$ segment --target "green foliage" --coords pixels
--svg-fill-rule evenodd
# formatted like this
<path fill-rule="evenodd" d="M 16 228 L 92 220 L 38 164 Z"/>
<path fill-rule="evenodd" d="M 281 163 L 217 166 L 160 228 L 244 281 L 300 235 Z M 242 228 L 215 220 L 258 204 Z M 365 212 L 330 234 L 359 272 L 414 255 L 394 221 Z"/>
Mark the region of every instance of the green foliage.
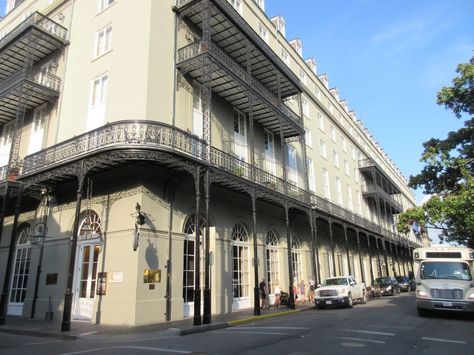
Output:
<path fill-rule="evenodd" d="M 423 187 L 424 193 L 434 195 L 425 205 L 408 210 L 399 216 L 398 229 L 402 232 L 407 232 L 415 220 L 421 225 L 427 225 L 442 230 L 442 237 L 447 241 L 452 241 L 467 245 L 474 246 L 474 184 L 473 180 L 474 172 L 474 112 L 474 57 L 467 63 L 458 65 L 457 70 L 458 75 L 453 80 L 453 86 L 441 88 L 437 98 L 437 103 L 453 111 L 456 118 L 461 119 L 465 117 L 464 126 L 457 131 L 449 132 L 446 138 L 442 140 L 433 138 L 423 144 L 424 150 L 420 161 L 426 165 L 418 175 L 410 177 L 410 187 L 415 188 Z"/>

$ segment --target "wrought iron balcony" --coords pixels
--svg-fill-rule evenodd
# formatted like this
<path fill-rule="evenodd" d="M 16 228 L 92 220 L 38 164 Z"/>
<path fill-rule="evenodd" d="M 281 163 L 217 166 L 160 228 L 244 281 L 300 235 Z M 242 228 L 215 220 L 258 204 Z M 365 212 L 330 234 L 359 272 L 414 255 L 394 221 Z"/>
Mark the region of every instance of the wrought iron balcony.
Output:
<path fill-rule="evenodd" d="M 365 159 L 359 160 L 359 170 L 364 174 L 370 179 L 374 179 L 372 174 L 376 172 L 380 174 L 384 178 L 387 185 L 390 190 L 390 194 L 397 194 L 401 193 L 401 192 L 397 184 L 378 164 L 374 159 Z"/>
<path fill-rule="evenodd" d="M 380 197 L 391 204 L 395 209 L 399 212 L 403 211 L 403 208 L 400 202 L 396 201 L 392 196 L 393 195 L 388 194 L 384 189 L 377 185 L 371 184 L 367 184 L 369 185 L 362 185 L 362 194 L 367 197 L 368 196 L 376 196 Z"/>
<path fill-rule="evenodd" d="M 274 93 L 280 92 L 282 98 L 284 98 L 295 95 L 303 91 L 303 88 L 298 77 L 292 71 L 248 23 L 233 7 L 227 0 L 211 0 L 211 11 L 208 12 L 210 27 L 211 37 L 216 44 L 220 47 L 228 50 L 227 54 L 232 57 L 235 61 L 244 65 L 250 61 L 252 69 L 256 78 Z M 178 0 L 176 11 L 182 16 L 186 17 L 196 26 L 202 29 L 203 20 L 202 17 L 202 9 L 204 5 L 201 0 Z M 247 50 L 250 44 L 251 50 Z"/>
<path fill-rule="evenodd" d="M 46 57 L 59 48 L 67 44 L 67 29 L 54 21 L 38 12 L 34 12 L 0 40 L 0 81 L 21 69 L 24 65 L 27 57 L 31 56 L 34 63 Z"/>
<path fill-rule="evenodd" d="M 61 84 L 61 79 L 55 75 L 44 71 L 40 71 L 29 73 L 25 70 L 20 70 L 4 80 L 0 82 L 0 105 L 2 109 L 0 112 L 0 121 L 6 122 L 15 118 L 17 110 L 17 105 L 22 99 L 27 111 L 32 109 L 58 96 Z"/>
<path fill-rule="evenodd" d="M 283 195 L 292 199 L 296 203 L 305 208 L 313 207 L 321 212 L 394 240 L 398 240 L 396 234 L 384 230 L 379 226 L 345 209 L 307 191 L 289 183 L 278 177 L 255 167 L 248 163 L 239 159 L 231 154 L 222 151 L 213 147 L 208 147 L 206 143 L 194 135 L 166 124 L 148 121 L 121 121 L 111 123 L 38 152 L 24 157 L 20 180 L 81 160 L 116 150 L 156 150 L 174 154 L 199 162 L 205 165 L 209 164 L 220 171 L 233 175 L 239 181 L 261 187 L 266 193 Z"/>
<path fill-rule="evenodd" d="M 234 81 L 234 86 L 240 86 L 240 88 L 236 87 L 233 89 L 242 91 L 245 97 L 245 90 L 251 90 L 255 96 L 265 103 L 264 105 L 274 110 L 273 119 L 269 119 L 269 114 L 263 110 L 260 110 L 262 117 L 269 129 L 278 130 L 279 124 L 278 116 L 282 116 L 286 118 L 292 126 L 296 126 L 291 130 L 295 133 L 303 133 L 303 123 L 302 119 L 263 85 L 258 79 L 251 75 L 237 62 L 228 55 L 218 46 L 214 42 L 198 41 L 178 50 L 177 66 L 195 78 L 200 78 L 203 74 L 201 69 L 203 56 L 209 56 L 209 60 L 217 64 L 224 69 L 224 74 L 217 74 L 214 70 L 212 90 L 236 106 L 242 103 L 242 98 L 237 95 L 228 88 L 229 82 Z M 259 115 L 256 111 L 254 119 L 259 120 Z M 232 80 L 227 80 L 228 76 Z"/>

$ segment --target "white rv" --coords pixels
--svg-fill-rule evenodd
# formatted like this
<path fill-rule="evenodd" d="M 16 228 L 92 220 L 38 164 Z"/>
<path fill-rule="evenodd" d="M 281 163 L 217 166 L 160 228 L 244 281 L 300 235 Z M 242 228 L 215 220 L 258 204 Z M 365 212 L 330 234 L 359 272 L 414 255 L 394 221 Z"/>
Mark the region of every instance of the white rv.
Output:
<path fill-rule="evenodd" d="M 464 247 L 448 246 L 441 245 L 437 246 L 425 247 L 415 249 L 413 253 L 415 266 L 416 299 L 419 316 L 425 316 L 429 311 L 434 309 L 443 310 L 467 312 L 474 312 L 474 285 L 473 278 L 474 270 L 473 266 L 474 260 L 474 250 L 469 248 Z"/>

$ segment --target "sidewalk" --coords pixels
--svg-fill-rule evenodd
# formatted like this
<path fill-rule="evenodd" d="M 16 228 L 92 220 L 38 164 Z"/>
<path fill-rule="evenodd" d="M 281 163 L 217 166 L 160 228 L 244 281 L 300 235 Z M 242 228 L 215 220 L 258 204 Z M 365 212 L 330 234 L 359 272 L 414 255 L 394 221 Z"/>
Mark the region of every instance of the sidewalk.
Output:
<path fill-rule="evenodd" d="M 292 310 L 283 305 L 278 308 L 261 309 L 261 316 L 253 316 L 253 308 L 227 314 L 215 315 L 212 316 L 211 324 L 205 324 L 198 326 L 193 326 L 193 318 L 189 318 L 181 320 L 140 326 L 112 326 L 79 321 L 72 321 L 70 332 L 61 332 L 61 319 L 56 319 L 52 321 L 38 320 L 34 320 L 27 318 L 9 316 L 6 320 L 6 324 L 0 327 L 0 332 L 10 333 L 22 335 L 45 337 L 67 340 L 75 340 L 84 337 L 96 339 L 110 339 L 120 337 L 141 337 L 149 335 L 153 333 L 155 337 L 159 333 L 163 336 L 180 336 L 239 325 L 241 324 L 250 323 L 263 319 L 297 313 L 303 311 L 314 309 L 314 305 L 310 304 L 297 304 L 296 309 Z"/>

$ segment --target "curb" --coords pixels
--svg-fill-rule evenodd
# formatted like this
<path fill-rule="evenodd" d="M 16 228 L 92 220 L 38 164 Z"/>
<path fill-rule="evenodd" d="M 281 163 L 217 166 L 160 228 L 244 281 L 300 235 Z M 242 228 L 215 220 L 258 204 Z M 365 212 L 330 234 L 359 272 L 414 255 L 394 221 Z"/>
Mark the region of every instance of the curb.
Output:
<path fill-rule="evenodd" d="M 247 318 L 231 321 L 227 322 L 228 326 L 230 327 L 245 324 L 247 324 L 255 321 L 287 315 L 301 312 L 304 310 L 287 310 L 289 311 L 285 311 L 276 313 L 262 315 L 258 316 L 254 316 Z"/>
<path fill-rule="evenodd" d="M 43 331 L 34 330 L 30 329 L 22 329 L 6 327 L 0 327 L 0 332 L 13 334 L 20 335 L 24 335 L 38 337 L 46 337 L 56 339 L 73 341 L 78 339 L 78 337 L 74 335 L 64 334 L 60 334 Z"/>

